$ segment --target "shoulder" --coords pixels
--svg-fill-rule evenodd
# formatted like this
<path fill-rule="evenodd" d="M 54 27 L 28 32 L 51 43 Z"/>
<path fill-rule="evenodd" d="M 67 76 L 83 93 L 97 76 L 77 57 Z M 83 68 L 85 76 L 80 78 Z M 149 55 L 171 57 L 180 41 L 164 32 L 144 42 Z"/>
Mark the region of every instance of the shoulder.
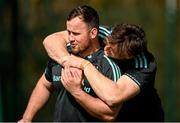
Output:
<path fill-rule="evenodd" d="M 88 60 L 104 75 L 109 78 L 110 78 L 115 81 L 119 80 L 118 79 L 121 75 L 121 71 L 118 65 L 110 58 L 105 55 L 103 49 L 101 49 L 91 55 L 88 56 L 87 59 Z"/>
<path fill-rule="evenodd" d="M 103 49 L 100 49 L 97 53 L 96 51 L 96 55 L 95 58 L 98 63 L 102 65 L 107 67 L 110 66 L 117 66 L 118 68 L 118 66 L 114 61 L 114 60 L 105 55 Z"/>
<path fill-rule="evenodd" d="M 115 82 L 116 81 L 119 79 L 122 74 L 120 67 L 110 58 L 105 55 L 103 55 L 100 61 L 100 65 L 101 69 L 107 73 L 112 75 Z"/>
<path fill-rule="evenodd" d="M 112 31 L 112 28 L 108 26 L 99 26 L 99 37 L 103 37 L 102 38 L 106 37 L 110 35 Z"/>
<path fill-rule="evenodd" d="M 156 70 L 156 62 L 154 57 L 151 53 L 147 53 L 143 52 L 139 54 L 133 58 L 128 60 L 123 61 L 119 60 L 115 61 L 119 64 L 120 67 L 127 69 L 125 70 L 129 69 L 144 70 L 142 69 L 146 70 L 150 70 L 148 69 L 155 70 Z"/>
<path fill-rule="evenodd" d="M 141 54 L 140 54 L 136 57 L 133 59 L 131 65 L 132 63 L 134 67 L 132 67 L 128 69 L 126 69 L 124 74 L 131 78 L 133 81 L 139 85 L 141 89 L 144 88 L 149 87 L 153 87 L 154 85 L 156 73 L 157 68 L 155 59 L 154 58 L 152 54 L 148 53 L 143 53 Z"/>
<path fill-rule="evenodd" d="M 134 59 L 134 67 L 137 69 L 143 70 L 151 72 L 156 71 L 157 65 L 154 57 L 151 53 L 145 52 L 147 53 L 142 53 L 137 55 Z"/>
<path fill-rule="evenodd" d="M 98 38 L 102 47 L 103 46 L 105 45 L 103 43 L 106 38 L 111 34 L 112 30 L 112 28 L 107 26 L 99 26 L 99 29 Z"/>

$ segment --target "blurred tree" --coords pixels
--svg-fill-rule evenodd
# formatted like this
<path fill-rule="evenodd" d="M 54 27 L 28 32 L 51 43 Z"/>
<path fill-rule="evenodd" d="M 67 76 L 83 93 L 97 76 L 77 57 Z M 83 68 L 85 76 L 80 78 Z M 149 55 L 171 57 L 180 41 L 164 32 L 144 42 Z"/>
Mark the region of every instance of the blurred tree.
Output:
<path fill-rule="evenodd" d="M 3 121 L 17 121 L 22 116 L 28 101 L 31 92 L 35 85 L 37 80 L 44 71 L 45 65 L 46 67 L 47 56 L 42 44 L 43 39 L 48 35 L 54 32 L 65 29 L 65 25 L 66 17 L 70 10 L 76 6 L 84 4 L 90 5 L 96 9 L 100 16 L 100 24 L 114 26 L 112 25 L 124 22 L 137 24 L 142 26 L 146 32 L 150 50 L 152 51 L 157 59 L 158 69 L 156 81 L 156 86 L 159 94 L 160 94 L 164 107 L 170 104 L 165 101 L 172 95 L 167 95 L 167 93 L 170 89 L 165 88 L 166 75 L 168 77 L 166 70 L 166 62 L 167 58 L 170 54 L 167 49 L 165 42 L 167 40 L 171 41 L 170 36 L 165 33 L 167 23 L 165 17 L 166 11 L 165 0 L 142 0 L 144 1 L 136 0 L 115 0 L 111 1 L 103 0 L 55 0 L 51 1 L 47 0 L 41 1 L 43 0 L 0 0 L 0 40 L 1 38 L 0 47 L 0 53 L 1 57 L 0 64 L 1 69 L 0 74 L 0 79 L 2 87 L 2 95 L 3 117 Z M 34 121 L 51 121 L 54 107 L 54 96 L 40 112 L 36 117 Z M 170 120 L 180 121 L 180 111 L 175 107 L 174 112 L 177 112 L 178 117 Z M 179 25 L 180 21 L 177 21 L 177 25 L 171 25 L 176 27 L 178 31 L 177 34 L 180 32 L 180 27 Z M 177 11 L 177 16 L 176 20 L 180 20 L 180 8 Z M 167 116 L 174 115 L 173 113 L 167 112 L 170 109 L 166 109 Z M 180 37 L 178 34 L 177 36 L 177 42 L 173 43 L 179 43 Z M 172 69 L 171 74 L 179 74 L 180 70 L 175 73 Z M 177 94 L 175 98 L 179 97 L 179 92 L 172 92 Z M 180 56 L 176 55 L 177 59 L 174 60 L 180 60 Z M 177 50 L 180 50 L 179 45 L 176 45 Z M 180 66 L 180 62 L 177 61 L 177 67 Z M 173 89 L 175 87 L 170 85 L 169 88 Z M 178 75 L 176 83 L 180 80 Z M 176 1 L 180 4 L 180 0 Z M 165 55 L 164 51 L 168 51 Z M 176 101 L 180 104 L 180 100 Z M 178 89 L 180 84 L 178 83 Z"/>
<path fill-rule="evenodd" d="M 166 93 L 167 97 L 165 102 L 166 106 L 165 105 L 166 113 L 166 121 L 175 121 L 177 113 L 176 109 L 177 107 L 177 102 L 176 98 L 177 96 L 176 89 L 177 91 L 176 82 L 176 39 L 177 41 L 176 34 L 177 34 L 176 32 L 177 28 L 176 30 L 177 24 L 176 26 L 177 14 L 177 1 L 175 0 L 166 0 L 166 24 L 166 39 L 165 46 L 166 44 L 165 50 L 166 64 L 166 77 L 165 75 L 166 81 L 166 87 L 165 85 Z"/>

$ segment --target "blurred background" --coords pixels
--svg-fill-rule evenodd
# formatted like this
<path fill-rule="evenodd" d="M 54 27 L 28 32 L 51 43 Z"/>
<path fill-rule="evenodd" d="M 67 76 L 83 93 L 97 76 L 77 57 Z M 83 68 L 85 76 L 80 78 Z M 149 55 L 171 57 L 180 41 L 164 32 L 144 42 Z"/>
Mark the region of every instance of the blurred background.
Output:
<path fill-rule="evenodd" d="M 156 87 L 162 101 L 165 112 L 165 121 L 180 121 L 180 55 L 177 53 L 180 53 L 180 0 L 101 0 L 0 0 L 0 121 L 18 121 L 22 116 L 27 104 L 30 95 L 36 83 L 36 82 L 44 71 L 47 60 L 47 55 L 43 46 L 42 43 L 45 37 L 50 34 L 65 29 L 66 16 L 73 7 L 84 4 L 90 5 L 98 11 L 100 18 L 100 24 L 112 26 L 123 22 L 141 25 L 144 29 L 146 33 L 149 45 L 149 48 L 157 59 L 158 69 L 156 80 Z M 55 96 L 53 95 L 47 104 L 38 114 L 33 121 L 52 121 Z"/>

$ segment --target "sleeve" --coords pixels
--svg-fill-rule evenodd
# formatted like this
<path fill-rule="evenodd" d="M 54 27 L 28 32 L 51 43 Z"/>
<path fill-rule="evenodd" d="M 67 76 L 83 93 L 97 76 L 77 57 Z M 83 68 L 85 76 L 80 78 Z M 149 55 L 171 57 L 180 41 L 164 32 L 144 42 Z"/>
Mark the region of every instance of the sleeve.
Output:
<path fill-rule="evenodd" d="M 99 26 L 99 31 L 98 38 L 101 46 L 104 47 L 105 45 L 104 41 L 106 37 L 107 37 L 111 34 L 112 30 L 110 27 L 106 26 Z"/>
<path fill-rule="evenodd" d="M 104 60 L 102 62 L 104 63 L 101 63 L 101 69 L 99 69 L 103 75 L 107 77 L 115 82 L 118 82 L 116 81 L 120 78 L 121 74 L 121 70 L 117 64 L 111 59 L 108 57 L 104 55 Z"/>
<path fill-rule="evenodd" d="M 152 66 L 149 68 L 134 69 L 128 70 L 126 71 L 125 74 L 126 75 L 132 79 L 140 88 L 141 90 L 145 89 L 149 87 L 153 87 L 154 86 L 156 71 L 156 67 L 154 66 L 153 68 Z"/>
<path fill-rule="evenodd" d="M 44 74 L 45 72 L 45 77 L 48 81 L 53 82 L 52 75 L 52 67 L 54 63 L 52 59 L 48 57 L 47 65 L 46 66 L 45 70 Z"/>

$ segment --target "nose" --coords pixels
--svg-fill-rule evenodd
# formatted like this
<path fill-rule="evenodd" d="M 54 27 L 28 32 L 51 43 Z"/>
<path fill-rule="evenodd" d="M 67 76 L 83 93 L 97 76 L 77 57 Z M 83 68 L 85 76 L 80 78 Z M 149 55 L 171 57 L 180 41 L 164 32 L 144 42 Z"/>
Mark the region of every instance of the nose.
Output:
<path fill-rule="evenodd" d="M 109 49 L 110 47 L 109 43 L 106 43 L 104 47 L 104 49 Z"/>
<path fill-rule="evenodd" d="M 110 47 L 107 43 L 104 48 L 105 53 L 106 52 L 110 50 Z"/>
<path fill-rule="evenodd" d="M 74 41 L 74 37 L 72 33 L 69 33 L 69 41 Z"/>

